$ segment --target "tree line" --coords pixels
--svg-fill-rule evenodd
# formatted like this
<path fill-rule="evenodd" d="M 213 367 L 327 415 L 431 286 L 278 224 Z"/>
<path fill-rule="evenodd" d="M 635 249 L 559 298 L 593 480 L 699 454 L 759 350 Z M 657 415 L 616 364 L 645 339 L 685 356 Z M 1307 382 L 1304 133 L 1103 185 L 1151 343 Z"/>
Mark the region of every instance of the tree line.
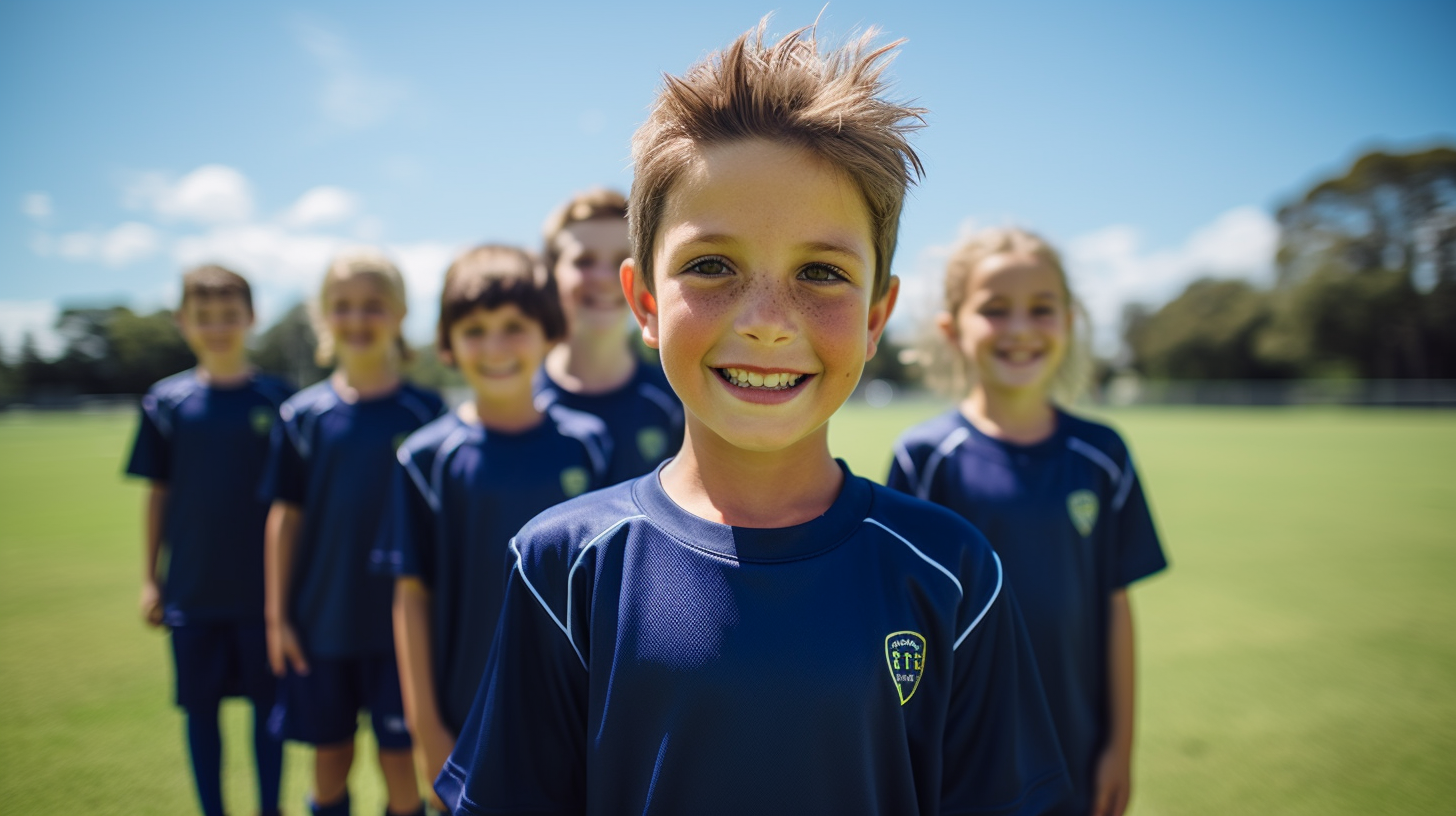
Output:
<path fill-rule="evenodd" d="M 1407 154 L 1370 153 L 1358 159 L 1345 174 L 1318 184 L 1277 211 L 1280 234 L 1273 285 L 1262 287 L 1240 279 L 1203 278 L 1192 283 L 1176 298 L 1159 308 L 1126 307 L 1123 334 L 1132 370 L 1153 379 L 1456 379 L 1456 150 L 1445 147 Z"/>

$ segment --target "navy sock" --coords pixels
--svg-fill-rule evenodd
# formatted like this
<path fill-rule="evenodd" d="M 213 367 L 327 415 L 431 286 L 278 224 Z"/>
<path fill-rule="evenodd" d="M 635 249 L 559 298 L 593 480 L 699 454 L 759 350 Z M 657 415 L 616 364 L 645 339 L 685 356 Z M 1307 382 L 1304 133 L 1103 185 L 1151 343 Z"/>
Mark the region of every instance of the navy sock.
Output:
<path fill-rule="evenodd" d="M 218 708 L 215 704 L 210 707 L 194 707 L 186 710 L 186 729 L 193 772 L 203 816 L 224 816 L 221 785 L 222 748 L 218 717 Z"/>
<path fill-rule="evenodd" d="M 311 813 L 315 816 L 350 816 L 351 810 L 351 805 L 350 798 L 347 791 L 342 799 L 332 804 L 321 806 L 314 802 L 310 802 Z"/>
<path fill-rule="evenodd" d="M 254 699 L 253 704 L 254 746 L 259 793 L 260 810 L 265 814 L 277 813 L 280 794 L 283 753 L 283 742 L 272 735 L 268 726 L 269 715 L 273 705 L 273 700 Z"/>

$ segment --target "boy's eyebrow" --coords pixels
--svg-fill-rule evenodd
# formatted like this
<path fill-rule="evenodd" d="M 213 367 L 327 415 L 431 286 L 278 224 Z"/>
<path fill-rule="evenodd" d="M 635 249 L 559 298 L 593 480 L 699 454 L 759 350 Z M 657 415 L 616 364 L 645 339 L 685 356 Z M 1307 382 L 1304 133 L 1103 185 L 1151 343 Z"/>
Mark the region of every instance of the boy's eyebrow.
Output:
<path fill-rule="evenodd" d="M 806 242 L 800 245 L 802 249 L 812 252 L 825 252 L 843 255 L 864 263 L 868 263 L 868 257 L 866 252 L 855 250 L 850 244 L 831 241 L 814 240 Z M 700 244 L 706 244 L 720 246 L 738 244 L 740 240 L 728 234 L 716 233 L 706 233 L 700 235 L 690 234 L 683 237 L 683 245 Z"/>

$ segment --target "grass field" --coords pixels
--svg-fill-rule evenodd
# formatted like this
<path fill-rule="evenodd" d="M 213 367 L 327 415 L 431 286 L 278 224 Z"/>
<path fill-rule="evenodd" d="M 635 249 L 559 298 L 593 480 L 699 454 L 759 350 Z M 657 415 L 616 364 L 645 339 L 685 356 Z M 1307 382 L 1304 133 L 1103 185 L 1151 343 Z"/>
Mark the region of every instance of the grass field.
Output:
<path fill-rule="evenodd" d="M 1173 567 L 1134 592 L 1140 651 L 1140 736 L 1133 814 L 1451 814 L 1456 800 L 1456 411 L 1142 409 L 1107 414 L 1134 448 Z M 128 414 L 0 414 L 0 810 L 11 813 L 184 814 L 196 812 L 182 746 L 182 719 L 171 706 L 167 641 L 137 620 L 141 489 L 118 476 L 134 420 Z M 833 424 L 833 447 L 859 473 L 882 478 L 893 438 L 908 425 L 941 409 L 935 404 L 847 409 Z M 224 711 L 230 812 L 256 811 L 247 745 L 248 709 L 231 702 Z M 366 750 L 354 774 L 356 814 L 382 813 L 379 777 Z M 299 814 L 309 774 L 308 751 L 288 749 L 284 807 Z"/>

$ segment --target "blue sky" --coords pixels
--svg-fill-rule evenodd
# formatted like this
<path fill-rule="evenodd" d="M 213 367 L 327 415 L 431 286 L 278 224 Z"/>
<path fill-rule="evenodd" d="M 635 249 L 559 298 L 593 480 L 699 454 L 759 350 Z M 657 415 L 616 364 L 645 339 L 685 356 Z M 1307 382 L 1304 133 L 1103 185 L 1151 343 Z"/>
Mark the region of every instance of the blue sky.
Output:
<path fill-rule="evenodd" d="M 784 33 L 819 17 L 823 2 L 442 4 L 288 3 L 251 4 L 26 2 L 0 4 L 0 340 L 11 353 L 25 329 L 42 334 L 63 305 L 123 302 L 144 310 L 171 303 L 182 266 L 206 260 L 229 262 L 255 281 L 264 323 L 313 290 L 328 254 L 349 243 L 381 243 L 401 261 L 412 288 L 411 336 L 427 339 L 442 270 L 455 250 L 486 239 L 535 245 L 545 213 L 573 190 L 596 184 L 629 186 L 628 143 L 664 71 L 679 73 L 772 10 L 771 32 Z M 907 205 L 895 270 L 906 281 L 899 331 L 929 309 L 945 250 L 974 225 L 1017 223 L 1043 231 L 1064 248 L 1077 290 L 1093 312 L 1103 350 L 1111 349 L 1121 303 L 1164 300 L 1199 273 L 1267 276 L 1276 206 L 1372 147 L 1403 150 L 1456 141 L 1455 4 L 1402 2 L 1046 3 L 875 3 L 835 0 L 823 10 L 820 35 L 833 41 L 871 24 L 906 42 L 892 69 L 897 95 L 929 108 L 928 126 L 915 140 L 928 174 Z"/>

